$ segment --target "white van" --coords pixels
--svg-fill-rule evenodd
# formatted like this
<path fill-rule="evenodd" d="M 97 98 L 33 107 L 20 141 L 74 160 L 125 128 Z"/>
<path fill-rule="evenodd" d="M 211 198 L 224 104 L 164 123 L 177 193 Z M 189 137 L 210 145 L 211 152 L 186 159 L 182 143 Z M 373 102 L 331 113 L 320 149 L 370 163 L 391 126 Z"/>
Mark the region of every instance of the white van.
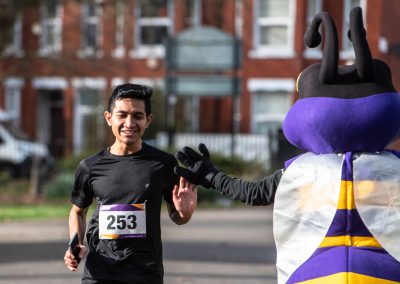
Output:
<path fill-rule="evenodd" d="M 47 146 L 41 143 L 34 142 L 27 140 L 21 131 L 10 126 L 9 122 L 0 119 L 0 172 L 7 171 L 14 177 L 28 177 L 31 171 L 33 162 L 37 162 L 41 174 L 42 173 L 48 172 L 54 164 L 54 160 L 47 147 Z"/>

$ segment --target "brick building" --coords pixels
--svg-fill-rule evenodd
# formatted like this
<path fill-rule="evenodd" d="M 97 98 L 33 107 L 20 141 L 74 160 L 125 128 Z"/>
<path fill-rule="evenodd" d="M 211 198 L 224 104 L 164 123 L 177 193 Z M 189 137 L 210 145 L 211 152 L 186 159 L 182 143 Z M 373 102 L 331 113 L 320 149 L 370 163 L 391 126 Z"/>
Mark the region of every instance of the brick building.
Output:
<path fill-rule="evenodd" d="M 230 133 L 235 124 L 240 133 L 277 133 L 285 114 L 296 98 L 295 84 L 298 74 L 307 66 L 321 59 L 322 49 L 306 49 L 303 43 L 303 35 L 313 16 L 320 11 L 330 12 L 336 23 L 339 39 L 340 65 L 354 60 L 351 43 L 347 39 L 349 12 L 354 5 L 363 8 L 368 39 L 373 56 L 384 60 L 392 67 L 393 81 L 400 89 L 400 33 L 396 32 L 396 22 L 400 15 L 398 0 L 142 0 L 62 0 L 47 0 L 38 6 L 27 7 L 19 14 L 15 23 L 13 40 L 4 51 L 0 64 L 1 83 L 0 90 L 0 106 L 16 117 L 15 123 L 23 129 L 31 138 L 48 144 L 54 155 L 58 156 L 100 147 L 108 141 L 102 116 L 106 99 L 115 85 L 122 82 L 144 83 L 152 85 L 157 91 L 155 113 L 157 128 L 162 130 L 165 116 L 165 51 L 164 40 L 169 36 L 175 36 L 189 28 L 212 26 L 240 39 L 242 46 L 242 63 L 239 72 L 241 79 L 240 96 L 234 109 L 232 98 L 194 97 L 175 97 L 176 130 L 221 133 Z"/>

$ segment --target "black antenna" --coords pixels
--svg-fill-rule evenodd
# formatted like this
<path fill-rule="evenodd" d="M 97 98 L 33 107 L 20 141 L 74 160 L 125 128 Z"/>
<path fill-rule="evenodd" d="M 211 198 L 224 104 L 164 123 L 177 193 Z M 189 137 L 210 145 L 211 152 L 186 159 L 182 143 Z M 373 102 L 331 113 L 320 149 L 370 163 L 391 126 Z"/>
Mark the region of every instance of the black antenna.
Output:
<path fill-rule="evenodd" d="M 335 83 L 337 81 L 338 71 L 338 40 L 336 28 L 334 23 L 330 15 L 325 12 L 321 12 L 314 17 L 310 29 L 306 33 L 304 39 L 305 44 L 309 47 L 313 48 L 319 45 L 321 41 L 321 36 L 318 30 L 321 22 L 324 24 L 325 36 L 323 55 L 319 77 L 320 83 L 325 84 Z"/>
<path fill-rule="evenodd" d="M 357 72 L 362 81 L 366 82 L 368 81 L 372 81 L 374 77 L 374 65 L 372 57 L 368 43 L 366 39 L 366 33 L 364 29 L 363 24 L 362 11 L 360 7 L 356 7 L 351 10 L 350 17 L 350 25 L 349 38 L 353 43 L 356 59 L 355 63 L 357 70 Z"/>

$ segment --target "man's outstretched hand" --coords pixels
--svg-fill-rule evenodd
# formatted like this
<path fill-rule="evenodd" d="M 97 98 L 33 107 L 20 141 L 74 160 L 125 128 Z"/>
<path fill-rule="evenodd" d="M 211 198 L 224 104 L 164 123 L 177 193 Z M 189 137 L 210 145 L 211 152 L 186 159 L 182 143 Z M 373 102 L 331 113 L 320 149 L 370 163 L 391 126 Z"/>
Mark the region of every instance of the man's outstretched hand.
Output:
<path fill-rule="evenodd" d="M 201 185 L 207 188 L 211 186 L 214 177 L 219 171 L 214 165 L 211 161 L 209 152 L 207 148 L 204 144 L 200 143 L 198 147 L 201 154 L 198 153 L 189 147 L 185 147 L 180 151 L 176 152 L 176 158 L 187 168 L 179 167 L 175 167 L 175 173 L 180 176 L 181 176 L 190 182 L 197 185 Z"/>

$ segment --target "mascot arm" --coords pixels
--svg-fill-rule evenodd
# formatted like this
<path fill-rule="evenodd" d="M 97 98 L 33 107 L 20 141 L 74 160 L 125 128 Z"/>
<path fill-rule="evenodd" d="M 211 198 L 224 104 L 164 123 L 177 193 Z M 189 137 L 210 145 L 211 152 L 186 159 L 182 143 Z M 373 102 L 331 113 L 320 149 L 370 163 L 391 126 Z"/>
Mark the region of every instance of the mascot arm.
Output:
<path fill-rule="evenodd" d="M 217 173 L 212 183 L 212 187 L 224 195 L 234 200 L 238 200 L 248 205 L 256 206 L 263 205 L 268 205 L 274 202 L 275 194 L 279 183 L 283 173 L 283 170 L 278 170 L 271 175 L 264 178 L 264 179 L 257 181 L 247 181 L 232 177 L 229 176 L 221 172 Z"/>

